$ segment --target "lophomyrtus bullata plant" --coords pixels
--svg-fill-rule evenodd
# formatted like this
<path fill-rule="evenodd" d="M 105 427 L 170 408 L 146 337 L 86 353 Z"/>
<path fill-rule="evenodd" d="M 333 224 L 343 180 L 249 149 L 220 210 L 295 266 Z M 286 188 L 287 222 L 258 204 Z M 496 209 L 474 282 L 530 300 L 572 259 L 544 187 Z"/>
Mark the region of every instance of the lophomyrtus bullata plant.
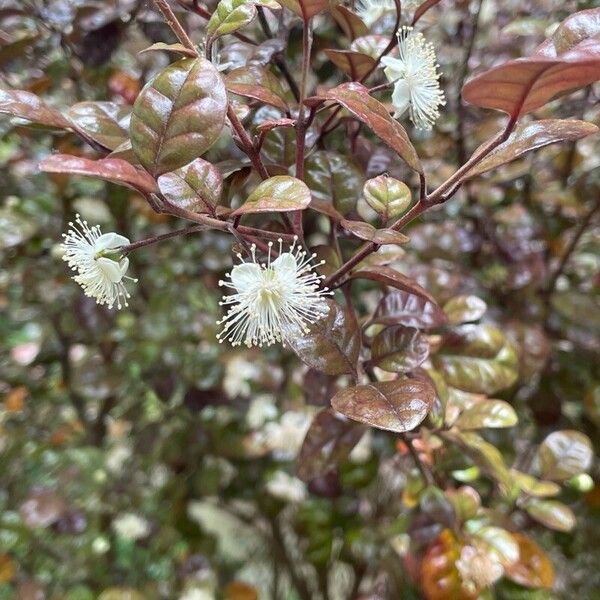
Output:
<path fill-rule="evenodd" d="M 97 507 L 87 508 L 98 540 L 118 539 L 110 553 L 100 540 L 88 545 L 106 564 L 100 573 L 84 558 L 85 584 L 93 591 L 133 590 L 145 598 L 423 598 L 428 599 L 545 598 L 574 589 L 543 548 L 554 532 L 576 536 L 585 491 L 593 495 L 593 441 L 598 440 L 600 379 L 600 264 L 597 100 L 593 85 L 600 80 L 600 9 L 576 3 L 581 10 L 549 9 L 552 2 L 530 2 L 532 15 L 514 17 L 518 2 L 326 0 L 153 0 L 153 5 L 125 0 L 101 7 L 93 2 L 69 3 L 65 23 L 32 1 L 29 12 L 17 3 L 6 8 L 7 35 L 29 31 L 0 50 L 9 66 L 0 89 L 0 109 L 23 136 L 45 136 L 39 167 L 55 184 L 58 201 L 47 213 L 65 229 L 52 252 L 52 270 L 62 257 L 74 281 L 56 272 L 62 287 L 36 319 L 48 324 L 65 402 L 72 404 L 71 432 L 56 448 L 71 444 L 125 452 L 110 462 L 116 474 L 147 443 L 164 469 L 172 518 L 148 500 L 146 518 L 128 510 L 106 519 Z M 208 505 L 255 532 L 267 577 L 246 575 L 253 553 L 228 555 L 188 531 L 192 520 L 217 539 L 227 529 L 211 531 Z M 55 480 L 22 496 L 21 517 L 31 527 L 55 527 L 75 511 L 77 491 L 63 491 Z M 65 53 L 68 70 L 41 86 L 10 69 L 19 41 Z M 90 203 L 75 204 L 68 185 L 81 185 L 81 176 L 109 182 L 108 218 L 97 224 Z M 71 363 L 90 353 L 86 374 L 101 373 L 108 383 L 78 388 Z M 119 70 L 108 78 L 96 68 L 107 61 L 103 38 L 138 77 Z M 164 575 L 135 573 L 137 550 L 150 561 L 165 552 Z M 181 566 L 197 554 L 206 555 L 205 578 L 195 579 Z M 50 587 L 58 598 L 79 581 L 64 572 Z M 0 382 L 13 395 L 23 375 L 9 367 Z M 143 506 L 145 497 L 133 478 L 119 483 Z M 71 85 L 51 96 L 52 80 L 65 76 Z M 36 573 L 37 559 L 23 559 L 23 572 Z M 119 563 L 120 581 L 112 581 L 110 559 Z M 115 432 L 125 421 L 133 442 Z M 32 518 L 48 506 L 53 518 Z M 65 89 L 78 100 L 67 106 Z M 20 212 L 12 200 L 3 210 Z"/>

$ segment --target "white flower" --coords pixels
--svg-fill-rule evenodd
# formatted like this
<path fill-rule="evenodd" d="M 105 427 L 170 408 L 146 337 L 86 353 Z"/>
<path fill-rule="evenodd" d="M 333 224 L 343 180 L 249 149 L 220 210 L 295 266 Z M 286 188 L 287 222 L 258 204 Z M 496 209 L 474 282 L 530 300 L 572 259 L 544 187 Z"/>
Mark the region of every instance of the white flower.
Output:
<path fill-rule="evenodd" d="M 228 339 L 234 347 L 244 343 L 249 347 L 256 345 L 260 347 L 283 341 L 296 330 L 308 332 L 307 325 L 316 321 L 327 314 L 328 308 L 322 297 L 332 294 L 325 289 L 318 289 L 322 277 L 314 273 L 315 265 L 311 262 L 316 255 L 310 256 L 296 244 L 296 237 L 288 252 L 281 253 L 283 241 L 279 240 L 279 256 L 271 262 L 271 250 L 273 243 L 269 241 L 269 250 L 266 264 L 257 262 L 255 244 L 251 248 L 251 262 L 245 262 L 240 254 L 236 255 L 243 263 L 236 265 L 228 276 L 231 281 L 220 281 L 218 285 L 232 288 L 236 292 L 223 298 L 221 305 L 231 306 L 224 317 L 218 324 L 224 324 L 223 330 L 217 335 L 220 343 Z"/>
<path fill-rule="evenodd" d="M 73 270 L 78 273 L 72 277 L 83 289 L 86 295 L 94 298 L 99 305 L 106 304 L 110 309 L 116 303 L 118 309 L 128 305 L 127 300 L 130 296 L 124 285 L 124 279 L 137 280 L 125 275 L 130 261 L 121 255 L 119 248 L 131 243 L 126 237 L 113 233 L 102 234 L 99 226 L 89 227 L 86 221 L 82 221 L 79 215 L 76 215 L 76 223 L 69 223 L 69 231 L 63 235 L 64 239 L 62 246 L 64 253 L 63 258 Z M 113 254 L 115 258 L 108 257 Z"/>
<path fill-rule="evenodd" d="M 215 596 L 213 592 L 209 590 L 200 588 L 191 588 L 184 592 L 179 598 L 179 600 L 214 600 Z"/>
<path fill-rule="evenodd" d="M 357 14 L 366 25 L 370 27 L 380 19 L 385 14 L 389 12 L 396 11 L 396 5 L 394 0 L 359 0 L 357 8 Z"/>
<path fill-rule="evenodd" d="M 250 404 L 246 416 L 246 424 L 252 429 L 257 429 L 263 426 L 268 421 L 277 418 L 277 408 L 273 401 L 272 397 L 268 395 L 261 395 L 253 399 Z"/>
<path fill-rule="evenodd" d="M 284 471 L 279 470 L 274 473 L 272 478 L 266 484 L 266 488 L 269 494 L 277 498 L 288 502 L 295 503 L 302 502 L 306 497 L 306 485 L 299 479 L 290 475 Z"/>
<path fill-rule="evenodd" d="M 399 58 L 384 56 L 381 61 L 385 67 L 384 71 L 389 81 L 394 83 L 392 102 L 396 110 L 394 115 L 397 119 L 404 114 L 408 108 L 411 119 L 417 128 L 430 130 L 440 113 L 438 107 L 445 105 L 444 92 L 440 89 L 438 68 L 434 49 L 432 44 L 426 42 L 424 36 L 420 33 L 413 33 L 412 27 L 402 27 L 398 33 Z"/>
<path fill-rule="evenodd" d="M 484 589 L 487 588 L 501 578 L 504 572 L 504 568 L 499 561 L 498 556 L 495 552 L 491 552 L 482 547 L 470 545 L 466 545 L 462 547 L 460 556 L 456 563 L 462 582 L 462 584 L 466 591 L 472 594 L 479 593 Z"/>
<path fill-rule="evenodd" d="M 265 444 L 272 451 L 275 458 L 279 460 L 293 460 L 296 456 L 302 445 L 303 441 L 312 421 L 312 416 L 308 413 L 296 411 L 287 411 L 281 416 L 280 421 L 268 422 L 263 429 L 262 436 L 264 436 Z"/>
<path fill-rule="evenodd" d="M 126 513 L 114 519 L 112 526 L 116 533 L 122 537 L 134 541 L 146 537 L 150 531 L 150 526 L 147 520 L 133 513 Z"/>

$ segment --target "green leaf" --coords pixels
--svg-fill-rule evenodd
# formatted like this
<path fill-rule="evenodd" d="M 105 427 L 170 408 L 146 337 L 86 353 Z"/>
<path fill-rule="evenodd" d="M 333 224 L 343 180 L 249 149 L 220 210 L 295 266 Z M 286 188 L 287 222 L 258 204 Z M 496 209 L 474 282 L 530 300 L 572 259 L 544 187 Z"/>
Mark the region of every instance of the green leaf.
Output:
<path fill-rule="evenodd" d="M 370 362 L 385 371 L 399 373 L 407 373 L 414 370 L 424 362 L 429 355 L 429 344 L 426 338 L 416 329 L 400 326 L 389 327 L 380 332 L 373 340 L 371 348 L 372 357 Z"/>
<path fill-rule="evenodd" d="M 356 322 L 351 313 L 332 300 L 328 300 L 329 310 L 327 316 L 312 324 L 308 333 L 298 330 L 295 335 L 290 335 L 287 342 L 300 359 L 312 368 L 330 375 L 355 374 L 360 350 L 360 332 Z"/>
<path fill-rule="evenodd" d="M 377 229 L 368 223 L 363 221 L 357 221 L 342 219 L 339 224 L 345 229 L 360 239 L 371 241 L 380 245 L 401 245 L 408 242 L 409 238 L 400 232 L 392 229 Z"/>
<path fill-rule="evenodd" d="M 593 458 L 592 444 L 587 436 L 579 431 L 571 430 L 555 431 L 547 436 L 540 446 L 538 452 L 540 467 L 543 477 L 548 479 L 561 481 L 569 479 L 574 476 L 587 471 L 591 466 Z"/>
<path fill-rule="evenodd" d="M 239 208 L 234 211 L 234 215 L 265 212 L 282 212 L 294 210 L 302 210 L 310 204 L 311 196 L 310 191 L 304 182 L 294 177 L 281 175 L 272 177 L 260 183 Z"/>
<path fill-rule="evenodd" d="M 133 149 L 141 164 L 154 176 L 178 169 L 206 152 L 219 137 L 224 127 L 227 108 L 227 96 L 224 84 L 216 68 L 208 61 L 202 58 L 192 59 L 186 58 L 171 64 L 156 75 L 145 85 L 135 102 L 131 119 L 130 130 Z"/>
<path fill-rule="evenodd" d="M 255 17 L 257 13 L 257 6 L 264 6 L 274 9 L 279 9 L 279 5 L 273 0 L 220 0 L 210 19 L 207 24 L 206 28 L 209 39 L 214 39 L 224 35 L 233 33 L 250 23 Z"/>
<path fill-rule="evenodd" d="M 461 295 L 450 299 L 444 306 L 444 311 L 448 317 L 449 323 L 455 325 L 478 320 L 484 315 L 487 310 L 487 304 L 482 300 L 476 296 L 470 295 Z"/>
<path fill-rule="evenodd" d="M 150 46 L 140 51 L 139 54 L 156 51 L 160 51 L 171 52 L 184 55 L 184 56 L 192 58 L 196 58 L 197 53 L 181 43 L 177 43 L 169 44 L 162 42 L 156 42 Z"/>
<path fill-rule="evenodd" d="M 306 182 L 316 199 L 331 202 L 336 209 L 345 215 L 354 210 L 360 195 L 360 187 L 363 182 L 363 177 L 358 167 L 348 158 L 335 152 L 317 151 L 308 157 L 305 164 Z"/>
<path fill-rule="evenodd" d="M 222 175 L 216 166 L 200 158 L 198 158 L 185 166 L 173 172 L 163 174 L 158 179 L 158 185 L 161 192 L 171 203 L 181 208 L 197 212 L 206 212 L 214 215 L 222 193 L 223 181 Z"/>
<path fill-rule="evenodd" d="M 540 480 L 528 474 L 512 469 L 511 469 L 510 473 L 519 489 L 529 496 L 542 497 L 555 496 L 560 492 L 561 488 L 557 483 L 550 481 L 546 481 Z"/>
<path fill-rule="evenodd" d="M 381 175 L 366 182 L 363 189 L 364 198 L 371 208 L 377 212 L 381 217 L 384 223 L 391 219 L 395 219 L 404 214 L 411 204 L 411 192 L 407 185 L 400 181 L 392 177 L 385 175 Z"/>
<path fill-rule="evenodd" d="M 519 556 L 519 550 L 518 543 L 508 531 L 499 527 L 489 526 L 478 528 L 473 534 L 473 536 L 483 541 L 490 551 L 495 553 L 501 563 L 505 566 L 512 564 L 518 560 Z"/>
<path fill-rule="evenodd" d="M 326 408 L 316 415 L 307 433 L 299 453 L 297 463 L 297 471 L 298 477 L 307 482 L 319 477 L 324 476 L 346 459 L 364 434 L 365 428 Z"/>
<path fill-rule="evenodd" d="M 413 379 L 401 379 L 387 382 L 380 382 L 352 387 L 341 390 L 332 398 L 332 407 L 343 414 L 352 419 L 377 428 L 400 433 L 414 429 L 424 420 L 434 400 L 435 392 L 432 386 L 424 381 Z"/>
<path fill-rule="evenodd" d="M 454 424 L 459 429 L 499 428 L 512 427 L 518 422 L 518 417 L 512 406 L 506 402 L 501 400 L 484 400 L 465 410 Z"/>
<path fill-rule="evenodd" d="M 433 357 L 434 366 L 443 373 L 445 379 L 452 386 L 468 392 L 488 394 L 492 394 L 513 384 L 518 376 L 518 361 L 517 354 L 500 329 L 489 325 L 462 325 L 455 328 L 446 338 L 440 352 Z"/>
<path fill-rule="evenodd" d="M 467 486 L 463 486 L 455 490 L 451 489 L 446 490 L 446 495 L 453 506 L 457 517 L 463 522 L 474 517 L 475 517 L 481 506 L 481 498 L 478 492 L 473 487 Z"/>
<path fill-rule="evenodd" d="M 554 500 L 549 500 L 531 499 L 523 506 L 527 513 L 533 518 L 547 527 L 554 530 L 568 532 L 576 525 L 576 519 L 574 514 L 570 508 L 561 502 Z"/>
<path fill-rule="evenodd" d="M 128 140 L 129 123 L 131 112 L 129 107 L 110 102 L 81 102 L 71 106 L 67 112 L 68 118 L 81 130 L 94 141 L 108 149 L 114 150 Z"/>

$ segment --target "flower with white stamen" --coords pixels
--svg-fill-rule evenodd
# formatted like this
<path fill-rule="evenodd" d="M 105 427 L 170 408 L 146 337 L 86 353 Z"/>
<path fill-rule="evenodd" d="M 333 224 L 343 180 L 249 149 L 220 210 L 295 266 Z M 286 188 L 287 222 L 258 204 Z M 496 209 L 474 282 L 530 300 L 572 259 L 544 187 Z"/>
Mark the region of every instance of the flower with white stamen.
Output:
<path fill-rule="evenodd" d="M 247 346 L 268 346 L 277 342 L 285 342 L 286 338 L 299 329 L 307 334 L 309 325 L 327 314 L 329 308 L 323 298 L 332 294 L 328 290 L 319 288 L 320 280 L 325 278 L 314 273 L 316 266 L 313 262 L 316 254 L 309 255 L 297 245 L 296 236 L 288 252 L 282 253 L 282 239 L 279 240 L 279 256 L 271 261 L 271 250 L 273 243 L 269 241 L 269 250 L 266 264 L 257 261 L 255 244 L 251 248 L 251 261 L 247 262 L 238 254 L 241 264 L 235 266 L 227 276 L 229 281 L 220 281 L 218 285 L 231 288 L 235 293 L 223 297 L 222 305 L 230 307 L 224 317 L 218 324 L 223 324 L 223 329 L 217 336 L 220 343 L 228 339 L 234 347 L 243 343 Z"/>
<path fill-rule="evenodd" d="M 385 67 L 384 71 L 389 81 L 394 83 L 392 102 L 395 108 L 395 117 L 399 119 L 408 109 L 412 122 L 420 129 L 431 129 L 440 114 L 439 107 L 445 105 L 445 99 L 444 94 L 440 87 L 439 80 L 440 75 L 433 44 L 427 43 L 422 33 L 414 33 L 412 27 L 402 27 L 398 33 L 398 42 L 399 54 L 398 58 L 386 56 L 382 58 L 381 62 Z"/>
<path fill-rule="evenodd" d="M 370 27 L 378 21 L 383 16 L 387 13 L 394 12 L 396 11 L 396 5 L 394 0 L 359 0 L 357 7 L 357 14 L 368 27 Z"/>
<path fill-rule="evenodd" d="M 98 304 L 104 304 L 111 308 L 116 304 L 118 309 L 128 305 L 127 300 L 130 296 L 125 287 L 124 280 L 128 279 L 134 282 L 138 280 L 125 275 L 129 265 L 129 260 L 121 254 L 120 248 L 131 243 L 126 237 L 113 233 L 102 234 L 99 225 L 89 227 L 86 221 L 82 221 L 78 214 L 75 223 L 70 222 L 68 232 L 63 235 L 64 241 L 62 245 L 63 258 L 76 273 L 73 278 L 83 289 L 86 295 L 95 299 Z"/>

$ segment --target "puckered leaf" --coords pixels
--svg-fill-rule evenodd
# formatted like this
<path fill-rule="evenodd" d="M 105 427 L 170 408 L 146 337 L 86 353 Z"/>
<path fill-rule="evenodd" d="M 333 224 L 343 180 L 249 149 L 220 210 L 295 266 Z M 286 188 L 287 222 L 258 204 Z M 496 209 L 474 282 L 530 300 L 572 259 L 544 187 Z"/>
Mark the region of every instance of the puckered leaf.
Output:
<path fill-rule="evenodd" d="M 188 210 L 199 212 L 206 212 L 214 215 L 222 193 L 223 181 L 222 175 L 216 166 L 200 158 L 198 158 L 187 165 L 173 172 L 163 174 L 158 179 L 158 185 L 161 192 L 171 203 Z"/>
<path fill-rule="evenodd" d="M 559 501 L 553 500 L 529 499 L 524 507 L 527 513 L 536 520 L 552 530 L 569 532 L 576 525 L 576 519 L 572 510 L 567 506 Z"/>
<path fill-rule="evenodd" d="M 468 392 L 488 394 L 492 394 L 513 384 L 518 375 L 518 359 L 517 354 L 500 329 L 489 325 L 468 325 L 457 326 L 446 339 L 440 352 L 433 357 L 434 366 L 442 372 L 447 382 L 454 387 Z"/>
<path fill-rule="evenodd" d="M 63 154 L 55 154 L 43 160 L 40 164 L 40 169 L 47 172 L 80 175 L 94 177 L 127 186 L 145 193 L 158 192 L 155 180 L 144 171 L 135 167 L 126 161 L 114 158 L 110 158 L 95 160 Z"/>
<path fill-rule="evenodd" d="M 371 208 L 377 212 L 385 223 L 390 219 L 395 219 L 404 214 L 411 204 L 411 192 L 407 185 L 400 181 L 392 177 L 385 175 L 381 175 L 367 181 L 364 186 L 363 191 L 364 198 Z"/>
<path fill-rule="evenodd" d="M 378 267 L 364 267 L 350 275 L 352 279 L 367 279 L 378 282 L 396 289 L 401 290 L 425 299 L 434 304 L 435 300 L 425 289 L 420 286 L 412 279 L 389 267 L 383 266 Z"/>
<path fill-rule="evenodd" d="M 278 79 L 268 70 L 255 65 L 250 65 L 232 70 L 225 76 L 225 84 L 229 92 L 242 96 L 255 99 L 284 111 L 288 108 L 284 99 L 285 95 L 284 91 Z"/>
<path fill-rule="evenodd" d="M 307 433 L 299 454 L 297 472 L 299 477 L 307 482 L 318 477 L 322 477 L 345 460 L 364 434 L 365 428 L 353 422 L 329 409 L 325 409 L 316 415 Z"/>
<path fill-rule="evenodd" d="M 19 90 L 0 90 L 0 113 L 7 114 L 51 127 L 55 127 L 63 129 L 67 129 L 71 126 L 67 119 L 64 118 L 59 111 L 47 104 L 35 94 L 27 91 Z"/>
<path fill-rule="evenodd" d="M 407 378 L 386 382 L 380 382 L 352 387 L 341 390 L 332 399 L 333 408 L 352 419 L 377 428 L 400 433 L 414 429 L 423 421 L 432 405 L 435 395 L 435 391 L 431 385 L 421 380 Z"/>
<path fill-rule="evenodd" d="M 429 344 L 426 338 L 416 329 L 397 325 L 385 329 L 374 338 L 371 347 L 372 358 L 371 363 L 386 371 L 400 373 L 407 373 L 419 367 L 429 356 Z"/>
<path fill-rule="evenodd" d="M 477 321 L 484 315 L 487 310 L 487 304 L 482 300 L 476 296 L 468 295 L 461 295 L 450 299 L 444 306 L 444 310 L 451 324 L 459 324 L 472 321 Z"/>
<path fill-rule="evenodd" d="M 510 136 L 507 141 L 503 143 L 495 149 L 472 169 L 467 173 L 467 178 L 471 178 L 496 168 L 519 158 L 526 153 L 554 143 L 577 140 L 597 132 L 599 127 L 591 123 L 584 121 L 572 119 L 550 119 L 540 120 L 519 126 Z"/>
<path fill-rule="evenodd" d="M 279 212 L 304 209 L 310 204 L 311 196 L 310 191 L 305 183 L 295 177 L 280 175 L 265 180 L 251 193 L 243 204 L 233 214 L 237 215 L 250 213 L 271 212 Z"/>
<path fill-rule="evenodd" d="M 506 576 L 513 581 L 522 586 L 532 588 L 541 588 L 550 589 L 553 587 L 555 579 L 555 572 L 551 561 L 543 549 L 538 546 L 531 538 L 522 533 L 516 532 L 512 534 L 519 547 L 519 557 L 518 561 L 507 567 L 505 571 Z"/>
<path fill-rule="evenodd" d="M 399 290 L 394 290 L 386 295 L 381 301 L 376 310 L 373 321 L 380 324 L 391 325 L 397 324 L 420 329 L 431 329 L 444 325 L 447 321 L 445 314 L 435 302 L 425 297 Z"/>
<path fill-rule="evenodd" d="M 326 100 L 333 101 L 341 105 L 367 126 L 372 129 L 379 138 L 399 154 L 413 170 L 422 173 L 422 166 L 418 156 L 406 132 L 397 120 L 392 118 L 385 106 L 370 95 L 367 88 L 356 82 L 342 84 L 316 97 L 308 100 L 308 104 L 314 104 Z"/>
<path fill-rule="evenodd" d="M 501 400 L 485 400 L 476 404 L 462 412 L 460 416 L 454 425 L 460 429 L 498 428 L 511 427 L 515 425 L 518 421 L 518 417 L 512 406 L 506 402 Z"/>
<path fill-rule="evenodd" d="M 129 107 L 110 102 L 80 102 L 69 108 L 67 115 L 74 124 L 93 140 L 108 149 L 114 150 L 128 140 L 129 121 L 131 112 Z"/>
<path fill-rule="evenodd" d="M 257 6 L 264 6 L 277 10 L 279 6 L 275 0 L 220 0 L 206 27 L 209 39 L 214 39 L 224 35 L 233 33 L 250 23 L 255 17 L 257 13 Z"/>
<path fill-rule="evenodd" d="M 220 135 L 224 125 L 227 108 L 227 96 L 224 84 L 216 68 L 208 61 L 202 58 L 180 60 L 163 69 L 145 85 L 135 102 L 131 119 L 130 130 L 133 149 L 141 163 L 149 172 L 156 176 L 175 170 L 190 162 L 208 150 Z"/>
<path fill-rule="evenodd" d="M 364 240 L 371 241 L 379 245 L 386 245 L 391 244 L 400 245 L 408 242 L 409 238 L 400 232 L 390 228 L 382 229 L 377 229 L 368 223 L 363 221 L 357 221 L 342 219 L 340 223 L 342 227 L 353 234 L 357 237 Z"/>
<path fill-rule="evenodd" d="M 355 374 L 360 348 L 360 332 L 356 322 L 349 312 L 333 301 L 328 300 L 329 310 L 328 315 L 312 325 L 308 334 L 298 330 L 296 335 L 290 335 L 287 341 L 295 353 L 310 367 L 331 375 L 350 374 Z"/>
<path fill-rule="evenodd" d="M 539 461 L 542 474 L 545 478 L 562 481 L 584 472 L 590 468 L 593 458 L 593 452 L 591 442 L 585 434 L 574 430 L 555 431 L 547 436 L 540 446 L 538 452 Z"/>

